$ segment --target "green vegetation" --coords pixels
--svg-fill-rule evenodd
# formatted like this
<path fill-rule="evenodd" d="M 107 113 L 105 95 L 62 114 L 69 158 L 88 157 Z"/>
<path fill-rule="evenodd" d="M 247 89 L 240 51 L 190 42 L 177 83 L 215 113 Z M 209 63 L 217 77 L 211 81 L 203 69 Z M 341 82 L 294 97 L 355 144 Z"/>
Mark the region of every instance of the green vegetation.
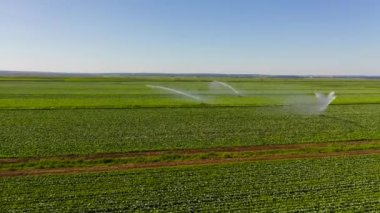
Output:
<path fill-rule="evenodd" d="M 307 212 L 318 211 L 356 211 L 367 212 L 380 210 L 380 193 L 378 189 L 380 182 L 380 155 L 340 158 L 330 158 L 314 160 L 295 160 L 229 164 L 222 165 L 136 170 L 125 172 L 87 174 L 48 176 L 0 178 L 0 206 L 4 209 L 14 212 L 27 212 L 66 211 L 74 212 L 93 211 L 121 211 L 125 212 L 138 211 L 180 212 L 199 211 L 209 212 L 218 210 L 223 211 L 303 211 Z"/>
<path fill-rule="evenodd" d="M 111 212 L 153 211 L 164 212 L 256 211 L 273 212 L 297 211 L 301 212 L 324 211 L 380 211 L 380 154 L 380 79 L 333 79 L 211 78 L 182 77 L 76 78 L 0 77 L 0 212 Z M 309 98 L 313 99 L 315 91 L 327 92 L 335 91 L 338 97 L 323 115 L 300 113 L 302 106 L 288 104 Z M 146 84 L 165 86 L 198 95 L 205 99 L 202 103 L 150 88 Z M 229 83 L 242 93 L 242 97 L 233 96 L 226 91 L 210 89 L 208 83 L 217 80 Z M 158 164 L 164 168 L 147 169 L 148 165 Z M 216 165 L 198 165 L 197 161 L 201 163 L 216 163 Z M 109 171 L 128 168 L 128 171 Z M 60 172 L 66 172 L 71 174 L 56 175 Z M 315 156 L 321 159 L 308 159 Z M 295 157 L 303 159 L 290 160 Z M 232 161 L 248 161 L 238 163 Z"/>
<path fill-rule="evenodd" d="M 149 78 L 0 78 L 0 108 L 23 108 L 30 109 L 41 108 L 45 109 L 56 108 L 121 108 L 166 106 L 164 107 L 183 106 L 198 106 L 206 104 L 210 106 L 255 106 L 282 105 L 292 98 L 305 95 L 313 96 L 314 91 L 337 91 L 338 97 L 333 104 L 380 103 L 380 80 L 320 79 L 254 79 L 224 78 L 219 80 L 228 82 L 243 93 L 244 97 L 234 97 L 223 93 L 224 91 L 213 91 L 209 89 L 208 83 L 215 79 L 207 78 L 156 78 Z M 207 100 L 202 104 L 163 92 L 146 87 L 146 84 L 167 86 L 201 95 Z"/>
<path fill-rule="evenodd" d="M 314 115 L 297 115 L 284 111 L 284 107 L 232 107 L 210 108 L 173 108 L 137 109 L 99 109 L 51 110 L 0 110 L 0 157 L 41 156 L 118 152 L 188 148 L 200 148 L 280 144 L 305 143 L 339 141 L 380 139 L 380 105 L 341 105 L 331 106 L 326 114 L 322 116 Z"/>

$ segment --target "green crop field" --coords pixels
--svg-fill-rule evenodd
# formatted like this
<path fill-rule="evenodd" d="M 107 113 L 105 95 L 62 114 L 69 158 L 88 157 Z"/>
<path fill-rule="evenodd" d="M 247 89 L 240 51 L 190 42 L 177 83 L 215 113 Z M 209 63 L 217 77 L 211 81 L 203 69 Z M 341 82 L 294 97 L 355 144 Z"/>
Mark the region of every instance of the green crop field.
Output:
<path fill-rule="evenodd" d="M 358 211 L 363 212 L 380 211 L 380 79 L 302 78 L 287 79 L 283 78 L 181 77 L 0 77 L 0 212 L 92 212 L 96 211 L 139 212 L 151 211 L 170 212 L 203 212 L 218 211 L 267 212 Z M 334 90 L 337 97 L 327 109 L 315 112 L 317 102 L 314 92 L 326 93 Z M 226 88 L 211 87 L 209 83 L 215 80 L 227 83 L 240 92 L 239 97 Z M 187 95 L 176 94 L 171 89 Z"/>
<path fill-rule="evenodd" d="M 112 108 L 169 106 L 197 106 L 201 105 L 244 106 L 281 105 L 290 101 L 299 96 L 310 95 L 317 91 L 327 92 L 333 90 L 339 95 L 334 104 L 348 104 L 363 103 L 380 104 L 379 80 L 367 80 L 295 79 L 219 79 L 229 83 L 240 91 L 244 97 L 234 97 L 225 90 L 211 90 L 207 84 L 213 79 L 201 78 L 151 78 L 97 78 L 93 79 L 77 78 L 46 78 L 36 79 L 0 78 L 0 108 L 98 108 Z M 204 98 L 204 102 L 200 103 L 160 91 L 149 88 L 145 85 L 156 85 L 165 86 L 195 94 Z"/>
<path fill-rule="evenodd" d="M 302 143 L 319 143 L 335 141 L 364 140 L 380 139 L 380 105 L 373 104 L 367 105 L 333 105 L 324 116 L 308 115 L 300 115 L 289 113 L 282 107 L 241 107 L 189 108 L 97 109 L 43 110 L 0 110 L 0 116 L 2 121 L 0 125 L 0 157 L 41 156 L 114 152 L 191 148 L 206 148 L 215 147 Z"/>
<path fill-rule="evenodd" d="M 120 211 L 124 212 L 139 211 L 177 212 L 244 211 L 249 212 L 253 211 L 280 212 L 289 211 L 308 212 L 321 211 L 325 212 L 340 211 L 354 211 L 367 212 L 380 210 L 380 156 L 373 156 L 319 159 L 315 160 L 294 160 L 205 166 L 140 170 L 123 172 L 71 175 L 6 178 L 0 179 L 0 206 L 13 212 L 49 212 Z"/>

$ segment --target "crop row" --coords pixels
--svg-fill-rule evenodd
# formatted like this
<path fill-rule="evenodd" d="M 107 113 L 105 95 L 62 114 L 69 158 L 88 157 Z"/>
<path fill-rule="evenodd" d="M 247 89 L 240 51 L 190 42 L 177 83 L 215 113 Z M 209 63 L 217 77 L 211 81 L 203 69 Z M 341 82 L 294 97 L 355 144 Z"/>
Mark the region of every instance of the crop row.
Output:
<path fill-rule="evenodd" d="M 296 160 L 250 163 L 239 163 L 224 165 L 186 167 L 140 170 L 122 172 L 72 175 L 5 178 L 0 179 L 0 205 L 5 211 L 20 212 L 25 210 L 42 212 L 51 211 L 164 211 L 237 211 L 334 211 L 370 211 L 380 210 L 380 155 L 339 158 L 330 158 L 314 160 Z"/>
<path fill-rule="evenodd" d="M 71 154 L 88 154 L 95 153 L 186 148 L 201 148 L 258 145 L 304 143 L 338 141 L 380 139 L 380 109 L 379 105 L 341 105 L 331 107 L 325 115 L 299 115 L 288 112 L 281 107 L 247 107 L 203 108 L 180 108 L 168 109 L 164 108 L 146 109 L 128 109 L 38 110 L 0 110 L 0 157 L 39 156 L 45 156 Z"/>

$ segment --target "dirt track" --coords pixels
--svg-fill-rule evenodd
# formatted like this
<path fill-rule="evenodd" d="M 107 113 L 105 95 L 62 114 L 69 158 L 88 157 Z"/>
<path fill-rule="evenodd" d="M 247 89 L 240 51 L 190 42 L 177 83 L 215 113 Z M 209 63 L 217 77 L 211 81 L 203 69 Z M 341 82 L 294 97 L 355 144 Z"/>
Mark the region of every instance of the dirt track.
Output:
<path fill-rule="evenodd" d="M 311 148 L 321 148 L 330 146 L 334 145 L 335 146 L 343 145 L 341 146 L 356 145 L 363 145 L 376 143 L 380 144 L 380 141 L 351 141 L 337 142 L 319 143 L 297 144 L 266 145 L 252 146 L 230 147 L 222 147 L 199 149 L 179 149 L 167 150 L 147 151 L 125 152 L 120 153 L 116 152 L 110 153 L 101 153 L 86 155 L 66 155 L 45 157 L 7 158 L 0 158 L 0 163 L 14 163 L 34 161 L 43 160 L 55 159 L 66 160 L 64 159 L 73 160 L 73 159 L 92 160 L 106 158 L 136 157 L 157 156 L 167 154 L 178 154 L 182 155 L 191 154 L 196 154 L 216 152 L 257 152 L 261 151 L 284 150 L 297 150 Z"/>

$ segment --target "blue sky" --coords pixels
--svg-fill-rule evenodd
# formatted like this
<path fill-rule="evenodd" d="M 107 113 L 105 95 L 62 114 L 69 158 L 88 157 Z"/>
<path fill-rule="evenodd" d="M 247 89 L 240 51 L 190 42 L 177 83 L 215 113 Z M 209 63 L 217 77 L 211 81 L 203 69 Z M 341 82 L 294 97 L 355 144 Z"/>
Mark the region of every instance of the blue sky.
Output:
<path fill-rule="evenodd" d="M 225 73 L 296 74 L 339 74 L 380 75 L 380 1 L 376 0 L 0 0 L 0 70 L 62 71 L 69 72 L 134 72 Z"/>

